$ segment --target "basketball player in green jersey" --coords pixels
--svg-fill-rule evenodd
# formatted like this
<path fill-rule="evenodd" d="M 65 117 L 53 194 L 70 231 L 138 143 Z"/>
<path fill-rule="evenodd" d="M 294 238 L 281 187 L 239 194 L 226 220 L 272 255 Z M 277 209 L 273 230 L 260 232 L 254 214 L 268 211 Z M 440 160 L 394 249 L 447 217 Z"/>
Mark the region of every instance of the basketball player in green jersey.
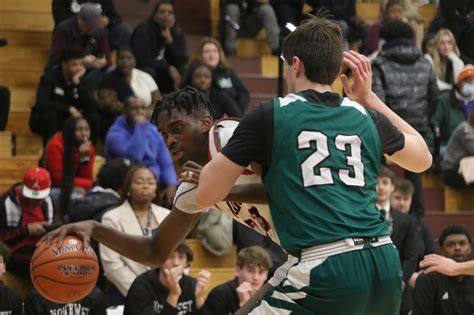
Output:
<path fill-rule="evenodd" d="M 413 171 L 422 171 L 430 162 L 430 156 L 420 136 L 374 96 L 370 93 L 371 79 L 370 65 L 365 57 L 353 53 L 345 56 L 345 62 L 354 73 L 354 80 L 350 83 L 346 77 L 342 77 L 346 92 L 354 100 L 370 108 L 375 108 L 386 116 L 347 102 L 344 110 L 338 114 L 355 116 L 343 123 L 351 124 L 354 120 L 361 125 L 360 145 L 354 138 L 355 132 L 337 134 L 325 151 L 324 142 L 318 138 L 309 141 L 310 147 L 316 149 L 315 145 L 323 147 L 314 154 L 308 150 L 308 163 L 315 165 L 312 173 L 316 179 L 308 179 L 308 188 L 299 186 L 290 181 L 282 183 L 274 172 L 275 179 L 288 199 L 280 209 L 289 209 L 286 213 L 288 220 L 286 225 L 278 226 L 278 235 L 284 236 L 283 247 L 297 255 L 301 251 L 298 273 L 288 272 L 282 284 L 287 292 L 275 290 L 266 301 L 259 304 L 274 308 L 277 314 L 288 314 L 291 309 L 288 305 L 299 306 L 293 310 L 295 314 L 381 314 L 394 314 L 398 304 L 401 287 L 401 274 L 398 258 L 390 246 L 382 246 L 389 243 L 388 231 L 375 208 L 375 179 L 378 172 L 371 169 L 377 167 L 374 150 L 379 153 L 392 153 L 392 160 Z M 199 218 L 200 213 L 188 213 L 175 208 L 162 223 L 154 238 L 136 237 L 115 231 L 93 221 L 88 221 L 67 225 L 48 234 L 43 240 L 50 242 L 54 236 L 61 240 L 65 234 L 75 234 L 87 241 L 92 237 L 121 254 L 142 263 L 159 266 L 182 239 L 187 235 Z M 316 43 L 318 53 L 312 50 L 303 58 L 300 45 L 289 52 L 288 48 L 295 44 L 287 42 L 284 56 L 292 65 L 285 65 L 285 75 L 290 91 L 302 91 L 309 89 L 329 91 L 328 81 L 332 82 L 338 73 L 342 58 L 342 48 L 340 32 L 333 23 L 318 18 L 297 29 L 296 34 L 309 32 L 307 36 L 299 35 L 303 42 L 311 44 L 302 48 L 308 49 Z M 321 197 L 313 202 L 300 201 L 308 208 L 324 212 L 324 216 L 302 220 L 292 215 L 300 211 L 298 205 L 300 197 L 292 199 L 288 192 L 314 188 L 322 178 L 324 185 L 337 187 L 347 182 L 347 187 L 341 195 L 339 191 L 321 190 Z M 320 287 L 307 286 L 314 275 L 311 271 L 315 266 L 307 261 L 322 261 L 321 267 L 325 267 L 324 260 L 330 265 L 358 265 L 359 269 L 339 273 L 338 282 L 326 272 L 325 277 L 322 269 L 316 268 L 325 279 L 318 279 Z M 231 183 L 242 170 L 241 166 L 218 153 L 216 163 L 227 162 L 231 168 L 218 170 L 225 184 Z M 273 199 L 275 187 L 268 187 L 269 166 L 278 153 L 274 149 L 269 155 L 273 160 L 270 164 L 261 159 L 254 158 L 264 164 L 266 171 L 263 178 L 270 196 L 270 206 L 276 209 L 272 216 L 281 220 Z M 315 83 L 314 73 L 329 72 L 323 68 L 329 64 L 337 68 L 334 75 L 322 83 Z M 324 242 L 322 246 L 335 239 L 343 242 L 330 249 L 325 247 L 323 252 L 314 249 L 313 234 Z M 305 135 L 328 137 L 317 126 L 332 118 L 326 115 L 324 119 L 315 119 L 309 131 L 317 133 Z M 375 294 L 367 302 L 367 292 L 362 296 L 353 289 L 362 282 L 358 288 L 369 287 L 386 295 Z M 199 200 L 204 204 L 210 200 L 202 200 L 202 193 L 206 188 L 207 180 L 212 179 L 207 166 L 199 191 Z M 345 168 L 332 171 L 333 164 L 320 164 L 329 161 L 329 149 Z M 309 299 L 328 288 L 327 292 L 338 293 L 327 299 L 313 300 Z M 192 123 L 203 132 L 207 132 L 211 126 L 201 120 Z M 321 69 L 310 68 L 310 60 L 327 60 Z M 285 109 L 293 95 L 279 102 Z M 337 198 L 346 200 L 347 208 L 335 202 Z M 313 34 L 315 28 L 320 28 L 327 36 Z M 224 194 L 227 187 L 216 187 L 218 195 Z M 417 162 L 411 163 L 409 158 L 411 154 L 417 155 Z M 364 248 L 374 246 L 380 254 Z M 372 129 L 376 139 L 371 138 L 367 129 Z M 369 115 L 358 116 L 354 115 L 364 111 Z M 335 63 L 330 60 L 339 55 L 339 60 Z M 305 292 L 297 287 L 312 288 Z M 333 184 L 326 184 L 329 177 L 333 180 Z M 208 197 L 216 199 L 216 194 L 212 193 Z M 324 217 L 334 212 L 330 220 Z M 281 134 L 276 138 L 283 137 L 287 141 L 286 135 Z M 276 303 L 286 303 L 283 308 Z M 319 224 L 321 228 L 310 230 Z M 214 161 L 208 166 L 216 167 Z M 381 256 L 386 264 L 379 262 Z M 378 273 L 372 269 L 379 266 Z M 283 168 L 289 166 L 283 161 Z M 302 141 L 301 150 L 306 146 Z M 277 130 L 283 125 L 275 125 Z M 301 212 L 311 215 L 311 211 Z M 236 139 L 242 136 L 237 132 Z M 278 164 L 273 171 L 279 170 Z M 322 308 L 316 308 L 319 302 Z M 333 286 L 338 289 L 330 291 Z"/>
<path fill-rule="evenodd" d="M 249 314 L 398 314 L 402 287 L 401 272 L 397 252 L 390 240 L 388 226 L 375 207 L 375 187 L 382 153 L 399 165 L 411 171 L 422 172 L 431 165 L 431 156 L 423 139 L 417 132 L 390 110 L 371 91 L 371 68 L 367 58 L 354 52 L 343 53 L 342 37 L 338 25 L 326 19 L 314 18 L 300 26 L 286 38 L 282 48 L 284 63 L 284 75 L 290 94 L 283 98 L 277 98 L 259 105 L 244 117 L 226 146 L 202 170 L 195 199 L 202 208 L 210 206 L 226 197 L 238 177 L 251 162 L 263 165 L 262 179 L 268 195 L 271 216 L 282 247 L 298 260 L 286 273 L 279 283 L 271 282 L 274 286 Z M 353 72 L 353 81 L 343 74 L 341 77 L 348 99 L 333 93 L 330 86 L 339 74 L 343 60 Z"/>

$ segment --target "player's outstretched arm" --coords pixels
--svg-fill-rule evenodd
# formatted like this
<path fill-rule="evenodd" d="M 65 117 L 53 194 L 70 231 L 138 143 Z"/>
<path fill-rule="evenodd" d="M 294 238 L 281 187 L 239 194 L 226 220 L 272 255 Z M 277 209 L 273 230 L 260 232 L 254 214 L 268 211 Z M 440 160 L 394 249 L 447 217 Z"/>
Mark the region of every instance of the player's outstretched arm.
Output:
<path fill-rule="evenodd" d="M 65 225 L 45 235 L 39 242 L 43 241 L 48 244 L 56 237 L 59 245 L 66 235 L 75 235 L 82 239 L 86 244 L 92 238 L 122 255 L 140 263 L 151 266 L 159 266 L 165 261 L 174 250 L 180 242 L 184 240 L 199 219 L 200 213 L 196 214 L 188 214 L 174 208 L 159 226 L 157 232 L 153 237 L 137 236 L 132 235 L 121 232 L 92 220 L 89 220 Z"/>
<path fill-rule="evenodd" d="M 245 168 L 233 162 L 221 153 L 218 153 L 216 157 L 206 164 L 202 170 L 200 175 L 199 182 L 196 193 L 196 200 L 199 205 L 203 207 L 209 207 L 220 201 L 224 200 L 231 190 L 236 180 L 242 173 Z"/>
<path fill-rule="evenodd" d="M 420 262 L 420 267 L 427 268 L 425 272 L 438 272 L 449 276 L 468 275 L 474 275 L 474 260 L 459 263 L 449 258 L 435 254 L 431 254 L 424 257 L 423 261 Z"/>
<path fill-rule="evenodd" d="M 405 135 L 405 147 L 387 158 L 406 169 L 415 172 L 423 172 L 431 166 L 432 162 L 432 157 L 423 138 L 418 132 L 383 103 L 371 89 L 372 83 L 372 73 L 370 61 L 364 56 L 353 51 L 344 54 L 344 62 L 351 70 L 353 74 L 353 80 L 350 80 L 345 74 L 341 75 L 341 79 L 345 91 L 349 98 L 368 108 L 374 109 L 387 117 L 393 125 L 399 129 Z"/>

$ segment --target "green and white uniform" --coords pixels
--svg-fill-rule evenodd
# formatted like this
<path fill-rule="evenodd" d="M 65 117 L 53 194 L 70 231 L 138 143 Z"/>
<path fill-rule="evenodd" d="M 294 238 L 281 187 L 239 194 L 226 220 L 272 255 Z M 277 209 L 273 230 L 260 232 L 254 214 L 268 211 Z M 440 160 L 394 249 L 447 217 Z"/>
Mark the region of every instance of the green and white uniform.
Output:
<path fill-rule="evenodd" d="M 366 110 L 358 104 L 342 98 L 333 93 L 318 93 L 312 89 L 259 105 L 244 117 L 227 144 L 221 151 L 227 158 L 244 167 L 255 161 L 263 165 L 263 181 L 268 193 L 271 218 L 282 247 L 290 254 L 299 259 L 282 280 L 265 298 L 251 314 L 398 314 L 401 292 L 401 271 L 397 251 L 390 241 L 388 228 L 375 205 L 376 195 L 375 188 L 382 153 L 391 154 L 404 147 L 404 136 L 380 113 Z"/>

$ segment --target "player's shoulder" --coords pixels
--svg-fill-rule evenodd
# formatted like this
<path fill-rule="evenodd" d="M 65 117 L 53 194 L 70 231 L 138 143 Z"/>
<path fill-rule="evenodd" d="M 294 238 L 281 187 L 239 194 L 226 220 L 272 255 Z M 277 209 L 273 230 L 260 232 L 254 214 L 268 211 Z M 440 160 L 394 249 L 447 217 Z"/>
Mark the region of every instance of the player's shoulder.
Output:
<path fill-rule="evenodd" d="M 344 97 L 340 105 L 342 107 L 348 108 L 352 108 L 356 110 L 361 114 L 368 117 L 371 117 L 371 111 L 367 109 L 357 102 L 353 101 L 346 97 Z"/>
<path fill-rule="evenodd" d="M 239 124 L 240 120 L 239 118 L 231 118 L 228 117 L 221 119 L 214 124 L 211 128 L 209 132 L 209 142 L 208 140 L 209 146 L 208 151 L 211 159 L 216 156 L 227 143 L 232 136 L 235 130 Z"/>

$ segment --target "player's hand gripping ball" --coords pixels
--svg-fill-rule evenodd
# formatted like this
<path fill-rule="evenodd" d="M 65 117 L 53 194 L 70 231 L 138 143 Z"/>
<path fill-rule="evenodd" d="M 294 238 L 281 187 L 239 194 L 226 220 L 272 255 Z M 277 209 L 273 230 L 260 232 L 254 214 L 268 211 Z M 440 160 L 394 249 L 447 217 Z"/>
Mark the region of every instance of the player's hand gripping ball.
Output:
<path fill-rule="evenodd" d="M 30 275 L 35 289 L 46 299 L 56 303 L 65 304 L 75 302 L 80 300 L 87 296 L 94 288 L 99 274 L 99 268 L 97 256 L 91 246 L 85 246 L 81 239 L 71 236 L 66 236 L 59 247 L 55 239 L 51 241 L 49 246 L 45 246 L 44 241 L 39 245 L 33 254 L 30 265 Z"/>

